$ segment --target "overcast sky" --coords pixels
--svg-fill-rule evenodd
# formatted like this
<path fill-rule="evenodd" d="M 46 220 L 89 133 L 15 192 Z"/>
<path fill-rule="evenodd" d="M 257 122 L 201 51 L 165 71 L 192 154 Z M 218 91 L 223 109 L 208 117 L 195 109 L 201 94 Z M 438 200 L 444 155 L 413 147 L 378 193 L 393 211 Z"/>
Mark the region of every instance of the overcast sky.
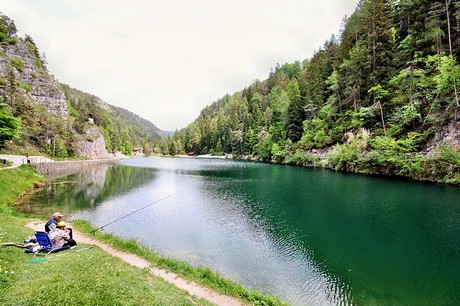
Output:
<path fill-rule="evenodd" d="M 338 34 L 343 16 L 352 14 L 357 0 L 128 0 L 1 0 L 0 11 L 14 20 L 21 36 L 27 33 L 34 39 L 40 51 L 46 54 L 49 70 L 59 81 L 97 96 L 111 104 L 125 108 L 151 121 L 163 130 L 176 130 L 186 126 L 196 118 L 202 108 L 226 94 L 241 90 L 257 79 L 264 80 L 274 65 L 308 58 L 333 34 Z"/>

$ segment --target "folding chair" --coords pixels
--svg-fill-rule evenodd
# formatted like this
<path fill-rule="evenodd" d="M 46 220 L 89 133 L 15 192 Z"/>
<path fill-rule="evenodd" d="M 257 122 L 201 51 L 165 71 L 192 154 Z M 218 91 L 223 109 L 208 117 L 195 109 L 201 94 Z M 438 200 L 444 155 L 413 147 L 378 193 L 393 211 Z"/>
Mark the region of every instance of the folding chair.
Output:
<path fill-rule="evenodd" d="M 35 236 L 39 245 L 40 245 L 40 249 L 35 252 L 34 251 L 34 256 L 38 254 L 38 252 L 47 252 L 46 256 L 50 254 L 51 253 L 53 253 L 68 249 L 71 247 L 69 246 L 65 246 L 55 249 L 53 249 L 52 243 L 47 233 L 43 231 L 35 231 Z"/>

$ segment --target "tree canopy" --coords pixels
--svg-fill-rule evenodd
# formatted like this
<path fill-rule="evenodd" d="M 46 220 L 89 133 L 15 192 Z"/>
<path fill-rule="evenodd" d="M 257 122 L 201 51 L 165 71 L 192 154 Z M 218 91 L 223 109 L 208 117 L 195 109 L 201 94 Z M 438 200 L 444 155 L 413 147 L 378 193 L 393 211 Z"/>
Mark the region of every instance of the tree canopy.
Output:
<path fill-rule="evenodd" d="M 221 154 L 225 153 L 256 158 L 260 160 L 305 164 L 311 164 L 312 156 L 320 156 L 320 152 L 351 154 L 345 163 L 331 157 L 327 165 L 337 169 L 375 172 L 384 171 L 379 165 L 349 166 L 348 161 L 362 157 L 368 158 L 370 153 L 381 149 L 381 142 L 392 143 L 396 146 L 404 146 L 404 150 L 386 151 L 386 155 L 396 152 L 405 154 L 428 150 L 430 139 L 448 124 L 457 122 L 460 116 L 458 92 L 460 88 L 460 6 L 458 1 L 406 0 L 360 0 L 352 16 L 344 18 L 339 38 L 333 36 L 309 59 L 291 64 L 277 65 L 266 80 L 258 81 L 239 92 L 223 97 L 201 111 L 200 116 L 191 124 L 157 146 L 162 153 L 175 154 L 190 152 Z M 387 172 L 394 174 L 403 174 L 404 170 L 399 166 Z"/>

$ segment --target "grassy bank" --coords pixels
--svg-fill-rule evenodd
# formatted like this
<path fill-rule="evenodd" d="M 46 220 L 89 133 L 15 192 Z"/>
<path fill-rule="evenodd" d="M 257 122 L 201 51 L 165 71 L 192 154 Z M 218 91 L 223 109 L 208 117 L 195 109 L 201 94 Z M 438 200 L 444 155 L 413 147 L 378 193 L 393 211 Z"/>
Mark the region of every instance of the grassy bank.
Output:
<path fill-rule="evenodd" d="M 56 298 L 63 304 L 78 305 L 209 305 L 207 301 L 189 297 L 188 294 L 152 275 L 147 271 L 141 271 L 109 255 L 96 247 L 76 252 L 89 246 L 80 245 L 77 249 L 53 255 L 46 262 L 31 263 L 32 255 L 23 253 L 23 249 L 12 247 L 0 247 L 0 305 L 56 305 Z M 132 241 L 124 241 L 113 236 L 97 232 L 94 237 L 109 244 L 118 249 L 137 254 L 158 266 L 174 272 L 188 279 L 212 288 L 216 291 L 237 297 L 254 305 L 283 305 L 280 301 L 257 292 L 247 290 L 237 283 L 223 278 L 209 269 L 193 267 L 186 263 L 162 257 Z M 12 207 L 16 200 L 27 191 L 33 188 L 35 182 L 41 182 L 45 179 L 36 173 L 30 166 L 24 165 L 18 168 L 0 171 L 0 242 L 22 241 L 26 237 L 32 235 L 33 231 L 23 226 L 29 221 L 28 216 L 15 211 Z M 93 230 L 87 222 L 77 221 L 74 226 L 88 235 Z"/>
<path fill-rule="evenodd" d="M 369 141 L 372 145 L 368 145 L 366 139 L 357 139 L 350 143 L 334 147 L 333 150 L 321 158 L 303 150 L 295 150 L 285 159 L 281 161 L 287 164 L 323 168 L 354 173 L 358 173 L 387 176 L 392 177 L 402 177 L 420 181 L 427 181 L 450 184 L 460 186 L 460 150 L 448 147 L 438 147 L 435 153 L 428 155 L 414 152 L 414 145 L 407 142 L 399 141 L 389 138 L 380 137 L 373 141 Z"/>
<path fill-rule="evenodd" d="M 17 168 L 1 170 L 0 175 L 0 213 L 17 214 L 12 208 L 13 205 L 19 197 L 34 187 L 34 182 L 43 182 L 45 178 L 36 173 L 30 165 L 23 165 Z"/>
<path fill-rule="evenodd" d="M 108 254 L 96 247 L 88 249 L 86 245 L 80 245 L 77 249 L 50 255 L 45 262 L 33 263 L 34 256 L 24 253 L 22 249 L 11 247 L 0 247 L 0 305 L 198 305 L 211 305 L 206 301 L 191 296 L 183 291 L 157 277 L 152 276 L 147 270 L 139 270 Z M 0 214 L 0 241 L 7 241 L 21 240 L 34 232 L 24 227 L 27 219 L 20 217 L 11 216 Z"/>
<path fill-rule="evenodd" d="M 157 277 L 152 276 L 148 271 L 141 271 L 106 253 L 98 248 L 85 249 L 87 245 L 80 245 L 77 249 L 52 255 L 46 261 L 34 263 L 30 260 L 35 258 L 30 254 L 26 254 L 23 249 L 12 247 L 0 247 L 0 305 L 54 305 L 58 304 L 79 305 L 211 305 L 206 301 L 191 296 L 183 291 Z M 17 198 L 33 187 L 35 182 L 40 182 L 45 179 L 36 173 L 30 166 L 24 165 L 18 168 L 4 170 L 0 171 L 0 242 L 21 242 L 26 237 L 33 235 L 33 231 L 24 226 L 29 220 L 27 216 L 15 211 L 12 207 Z"/>
<path fill-rule="evenodd" d="M 198 283 L 211 288 L 217 292 L 236 297 L 251 304 L 258 305 L 285 305 L 281 301 L 275 298 L 256 291 L 248 290 L 238 283 L 222 277 L 216 272 L 211 271 L 209 268 L 195 267 L 185 262 L 177 260 L 162 257 L 148 248 L 140 246 L 135 240 L 122 240 L 112 235 L 99 232 L 94 232 L 94 230 L 86 221 L 77 220 L 74 224 L 80 231 L 108 244 L 117 249 L 135 254 L 147 260 L 156 266 L 173 272 L 187 279 L 192 280 Z"/>

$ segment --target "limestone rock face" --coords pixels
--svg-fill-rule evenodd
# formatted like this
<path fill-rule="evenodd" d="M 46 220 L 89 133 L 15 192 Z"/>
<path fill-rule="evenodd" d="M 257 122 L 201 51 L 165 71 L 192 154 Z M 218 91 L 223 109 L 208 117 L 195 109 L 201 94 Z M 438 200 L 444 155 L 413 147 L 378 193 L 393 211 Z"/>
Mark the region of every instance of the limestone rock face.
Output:
<path fill-rule="evenodd" d="M 76 152 L 79 156 L 86 157 L 92 159 L 99 159 L 108 158 L 109 155 L 105 147 L 105 143 L 104 139 L 102 135 L 97 127 L 93 125 L 87 130 L 86 130 L 85 134 L 80 135 L 80 140 L 76 142 L 75 146 L 76 148 Z"/>
<path fill-rule="evenodd" d="M 6 46 L 4 54 L 0 58 L 0 77 L 4 78 L 8 78 L 8 71 L 12 71 L 16 80 L 20 84 L 19 88 L 23 91 L 23 94 L 37 103 L 44 106 L 51 114 L 67 118 L 69 114 L 69 110 L 64 93 L 59 89 L 58 84 L 54 77 L 47 72 L 45 68 L 38 65 L 40 59 L 32 52 L 24 41 L 21 38 L 16 44 Z M 28 88 L 25 91 L 24 87 Z"/>
<path fill-rule="evenodd" d="M 452 121 L 447 125 L 440 131 L 435 133 L 433 140 L 429 141 L 424 151 L 428 152 L 430 154 L 436 151 L 436 146 L 440 145 L 442 146 L 446 146 L 457 149 L 460 149 L 460 120 L 456 120 Z"/>

